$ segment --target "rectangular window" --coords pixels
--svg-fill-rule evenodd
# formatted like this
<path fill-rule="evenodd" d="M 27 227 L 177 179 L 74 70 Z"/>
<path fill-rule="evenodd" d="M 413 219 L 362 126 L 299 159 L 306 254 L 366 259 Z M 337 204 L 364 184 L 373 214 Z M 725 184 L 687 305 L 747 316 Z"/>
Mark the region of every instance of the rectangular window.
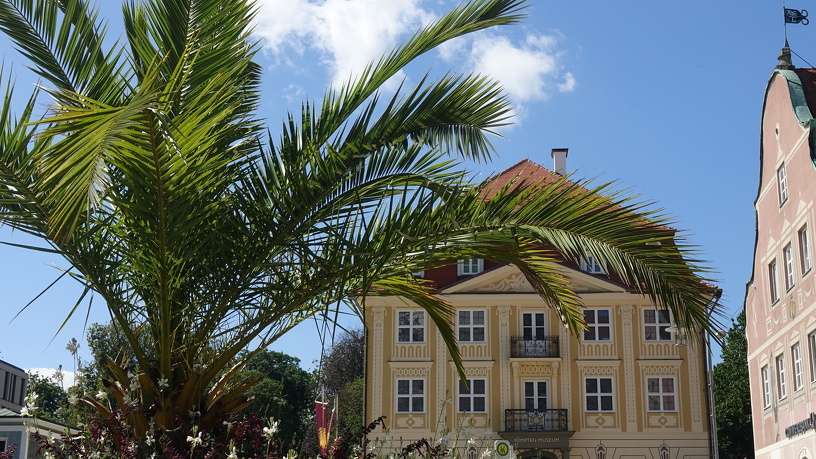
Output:
<path fill-rule="evenodd" d="M 523 340 L 527 341 L 534 340 L 542 340 L 546 339 L 546 326 L 545 313 L 541 312 L 534 313 L 522 313 L 522 330 Z"/>
<path fill-rule="evenodd" d="M 793 257 L 792 246 L 793 245 L 789 244 L 783 249 L 783 253 L 785 262 L 785 270 L 786 290 L 790 290 L 795 284 L 794 264 Z"/>
<path fill-rule="evenodd" d="M 457 267 L 457 274 L 460 276 L 465 276 L 478 274 L 483 271 L 483 259 L 478 259 L 474 258 L 472 259 L 462 259 L 458 260 Z"/>
<path fill-rule="evenodd" d="M 798 233 L 799 247 L 800 256 L 802 273 L 803 275 L 808 272 L 811 268 L 811 260 L 809 250 L 809 245 L 808 232 L 807 225 L 806 225 L 800 229 Z"/>
<path fill-rule="evenodd" d="M 660 309 L 644 309 L 644 338 L 648 341 L 669 341 L 672 339 L 671 334 L 667 329 L 671 324 L 669 311 Z"/>
<path fill-rule="evenodd" d="M 398 342 L 424 342 L 425 320 L 425 311 L 398 311 Z"/>
<path fill-rule="evenodd" d="M 590 252 L 586 252 L 585 258 L 581 260 L 580 267 L 585 272 L 593 274 L 605 274 L 603 267 L 599 259 Z"/>
<path fill-rule="evenodd" d="M 779 202 L 780 206 L 786 202 L 788 198 L 787 182 L 786 175 L 785 165 L 784 164 L 777 170 L 778 184 Z"/>
<path fill-rule="evenodd" d="M 809 359 L 810 372 L 811 378 L 811 382 L 816 382 L 816 331 L 808 335 Z"/>
<path fill-rule="evenodd" d="M 776 303 L 779 299 L 778 285 L 777 274 L 777 265 L 775 260 L 768 265 L 769 282 L 770 298 L 772 303 Z"/>
<path fill-rule="evenodd" d="M 524 397 L 525 409 L 530 410 L 544 410 L 548 408 L 548 400 L 547 381 L 526 381 L 524 384 Z"/>
<path fill-rule="evenodd" d="M 591 412 L 609 412 L 614 411 L 613 400 L 613 389 L 612 378 L 605 377 L 585 378 L 585 391 L 586 411 Z"/>
<path fill-rule="evenodd" d="M 648 411 L 661 411 L 665 412 L 672 411 L 676 411 L 676 400 L 675 381 L 673 377 L 649 377 L 647 380 L 647 399 Z"/>
<path fill-rule="evenodd" d="M 459 380 L 458 407 L 458 412 L 482 413 L 486 412 L 486 379 L 468 379 L 466 385 L 465 381 Z"/>
<path fill-rule="evenodd" d="M 801 356 L 801 352 L 799 343 L 797 343 L 791 347 L 793 368 L 794 374 L 794 391 L 797 391 L 803 388 L 804 381 L 803 378 L 803 370 Z"/>
<path fill-rule="evenodd" d="M 762 367 L 761 371 L 763 388 L 763 407 L 768 408 L 771 404 L 771 388 L 770 371 L 768 365 Z"/>
<path fill-rule="evenodd" d="M 778 399 L 781 400 L 787 397 L 786 383 L 786 377 L 785 368 L 784 353 L 776 358 L 777 374 L 777 379 Z"/>
<path fill-rule="evenodd" d="M 610 309 L 584 309 L 585 320 L 587 325 L 587 329 L 584 333 L 584 341 L 611 341 Z"/>
<path fill-rule="evenodd" d="M 485 329 L 485 310 L 460 310 L 458 314 L 458 338 L 460 342 L 486 342 Z"/>
<path fill-rule="evenodd" d="M 397 412 L 402 413 L 420 413 L 424 412 L 424 379 L 397 379 Z"/>
<path fill-rule="evenodd" d="M 0 438 L 0 452 L 5 452 L 9 447 L 8 442 L 6 438 Z"/>

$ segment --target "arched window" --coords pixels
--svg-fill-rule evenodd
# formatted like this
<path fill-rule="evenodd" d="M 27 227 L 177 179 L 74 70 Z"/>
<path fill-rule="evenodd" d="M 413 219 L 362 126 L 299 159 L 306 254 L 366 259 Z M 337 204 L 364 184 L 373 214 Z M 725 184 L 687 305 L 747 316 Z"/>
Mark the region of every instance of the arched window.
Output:
<path fill-rule="evenodd" d="M 467 451 L 466 454 L 466 459 L 477 459 L 478 457 L 477 451 L 475 447 L 471 446 Z"/>
<path fill-rule="evenodd" d="M 660 459 L 669 459 L 669 454 L 670 450 L 668 446 L 664 444 L 659 447 L 659 455 Z"/>
<path fill-rule="evenodd" d="M 596 459 L 606 459 L 606 450 L 605 446 L 601 444 L 596 447 Z"/>

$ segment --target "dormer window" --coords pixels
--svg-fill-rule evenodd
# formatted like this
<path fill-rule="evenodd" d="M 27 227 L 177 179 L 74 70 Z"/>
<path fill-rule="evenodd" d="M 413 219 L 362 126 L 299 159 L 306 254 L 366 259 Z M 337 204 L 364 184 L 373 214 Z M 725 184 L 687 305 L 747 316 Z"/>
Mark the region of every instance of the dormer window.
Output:
<path fill-rule="evenodd" d="M 484 269 L 483 259 L 478 258 L 473 258 L 469 259 L 462 259 L 458 260 L 457 269 L 457 274 L 460 276 L 466 276 L 473 275 L 481 273 Z"/>
<path fill-rule="evenodd" d="M 581 260 L 580 267 L 582 271 L 592 274 L 606 274 L 602 266 L 599 261 L 591 252 L 587 252 L 585 258 Z"/>

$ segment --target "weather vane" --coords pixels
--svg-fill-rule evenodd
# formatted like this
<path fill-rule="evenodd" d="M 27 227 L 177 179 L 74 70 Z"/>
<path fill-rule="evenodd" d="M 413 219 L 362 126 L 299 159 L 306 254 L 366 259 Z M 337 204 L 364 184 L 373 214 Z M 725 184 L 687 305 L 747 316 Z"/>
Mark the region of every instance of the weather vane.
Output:
<path fill-rule="evenodd" d="M 804 25 L 808 25 L 809 21 L 807 18 L 808 14 L 807 10 L 803 10 L 789 9 L 783 7 L 784 11 L 784 16 L 785 24 L 791 23 L 796 24 L 800 23 Z"/>

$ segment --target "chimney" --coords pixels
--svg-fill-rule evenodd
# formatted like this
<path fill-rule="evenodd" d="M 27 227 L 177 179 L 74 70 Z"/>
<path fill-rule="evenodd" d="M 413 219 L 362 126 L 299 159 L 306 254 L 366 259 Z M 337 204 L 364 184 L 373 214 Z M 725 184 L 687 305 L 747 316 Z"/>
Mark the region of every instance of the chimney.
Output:
<path fill-rule="evenodd" d="M 553 148 L 551 154 L 553 161 L 554 167 L 554 171 L 560 175 L 566 175 L 566 160 L 568 153 L 568 148 Z"/>

